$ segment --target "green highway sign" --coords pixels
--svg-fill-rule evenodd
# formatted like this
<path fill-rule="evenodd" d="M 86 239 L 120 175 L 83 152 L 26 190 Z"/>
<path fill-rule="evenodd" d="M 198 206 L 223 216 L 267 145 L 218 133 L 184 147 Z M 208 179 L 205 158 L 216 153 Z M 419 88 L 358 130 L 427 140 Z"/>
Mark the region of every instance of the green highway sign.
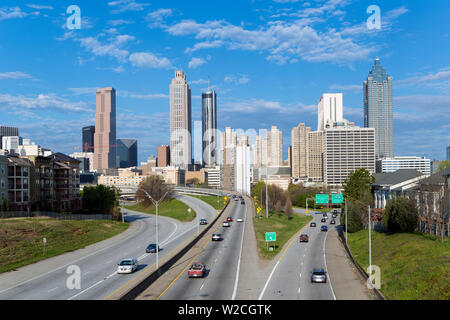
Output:
<path fill-rule="evenodd" d="M 266 242 L 276 241 L 276 232 L 266 232 L 265 234 Z"/>
<path fill-rule="evenodd" d="M 316 194 L 316 201 L 315 199 L 316 204 L 328 204 L 329 202 L 329 195 L 327 194 Z"/>
<path fill-rule="evenodd" d="M 344 201 L 343 195 L 341 194 L 333 194 L 332 197 L 332 204 L 342 204 Z"/>

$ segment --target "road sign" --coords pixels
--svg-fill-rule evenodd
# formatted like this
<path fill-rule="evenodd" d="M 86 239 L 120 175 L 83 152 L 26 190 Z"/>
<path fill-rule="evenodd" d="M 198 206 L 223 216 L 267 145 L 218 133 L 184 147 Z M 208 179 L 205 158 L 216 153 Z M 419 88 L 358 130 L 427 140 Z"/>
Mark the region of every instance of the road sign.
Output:
<path fill-rule="evenodd" d="M 257 209 L 257 213 L 259 214 L 261 210 L 261 208 L 259 206 Z"/>
<path fill-rule="evenodd" d="M 44 236 L 43 241 L 43 243 L 46 244 L 47 240 Z"/>
<path fill-rule="evenodd" d="M 316 204 L 328 204 L 329 202 L 329 195 L 327 194 L 316 194 Z"/>
<path fill-rule="evenodd" d="M 229 198 L 225 197 L 223 198 L 226 200 Z"/>
<path fill-rule="evenodd" d="M 309 210 L 306 210 L 306 214 L 310 213 L 309 212 Z"/>
<path fill-rule="evenodd" d="M 266 232 L 265 234 L 266 242 L 271 242 L 276 241 L 276 232 Z"/>
<path fill-rule="evenodd" d="M 332 204 L 342 204 L 344 202 L 343 195 L 341 194 L 333 194 L 332 197 Z"/>

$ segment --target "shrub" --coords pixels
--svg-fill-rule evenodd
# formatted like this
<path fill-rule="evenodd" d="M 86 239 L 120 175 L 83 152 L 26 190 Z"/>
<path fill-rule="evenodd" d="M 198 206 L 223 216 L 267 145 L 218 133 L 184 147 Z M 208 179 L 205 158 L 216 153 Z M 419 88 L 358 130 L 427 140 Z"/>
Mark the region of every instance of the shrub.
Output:
<path fill-rule="evenodd" d="M 418 223 L 418 212 L 415 201 L 407 198 L 402 197 L 389 200 L 387 203 L 383 217 L 383 223 L 387 228 L 390 232 L 394 233 L 399 232 L 414 232 L 417 227 Z"/>

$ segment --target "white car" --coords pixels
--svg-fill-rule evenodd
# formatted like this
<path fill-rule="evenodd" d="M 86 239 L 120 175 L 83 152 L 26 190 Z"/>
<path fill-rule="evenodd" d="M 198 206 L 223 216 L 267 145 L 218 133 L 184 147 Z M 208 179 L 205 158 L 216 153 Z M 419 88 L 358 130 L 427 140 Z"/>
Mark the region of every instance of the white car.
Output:
<path fill-rule="evenodd" d="M 226 221 L 223 223 L 223 227 L 230 227 L 230 223 Z"/>
<path fill-rule="evenodd" d="M 243 218 L 237 218 L 237 220 L 235 221 L 239 222 L 243 222 L 244 221 Z"/>
<path fill-rule="evenodd" d="M 125 258 L 127 259 L 123 259 L 118 265 L 117 273 L 119 274 L 122 273 L 132 273 L 137 270 L 138 266 L 138 260 L 135 258 Z"/>

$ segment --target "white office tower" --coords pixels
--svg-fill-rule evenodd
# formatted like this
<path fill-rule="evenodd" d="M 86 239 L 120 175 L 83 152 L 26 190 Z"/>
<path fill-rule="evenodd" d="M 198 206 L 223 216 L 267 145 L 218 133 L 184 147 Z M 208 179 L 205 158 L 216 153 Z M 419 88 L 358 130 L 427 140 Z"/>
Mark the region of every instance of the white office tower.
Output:
<path fill-rule="evenodd" d="M 274 167 L 278 167 L 283 165 L 282 156 L 282 131 L 277 128 L 276 126 L 272 126 L 270 131 L 267 134 L 267 138 L 268 160 L 268 165 Z"/>
<path fill-rule="evenodd" d="M 398 157 L 378 159 L 376 162 L 377 172 L 382 173 L 392 173 L 397 171 L 401 169 L 411 169 L 416 170 L 426 175 L 431 175 L 431 160 L 424 157 L 408 156 L 398 156 Z"/>
<path fill-rule="evenodd" d="M 22 143 L 22 138 L 18 136 L 3 136 L 2 139 L 2 149 L 7 150 L 12 153 L 14 153 L 18 151 L 19 145 L 23 144 Z"/>
<path fill-rule="evenodd" d="M 250 154 L 250 146 L 246 145 L 238 145 L 236 148 L 236 163 L 235 167 L 236 173 L 236 191 L 248 195 L 250 195 L 251 190 L 250 185 L 250 179 L 251 175 L 250 166 L 251 161 Z"/>
<path fill-rule="evenodd" d="M 175 77 L 170 85 L 170 138 L 171 166 L 180 167 L 187 170 L 192 163 L 192 142 L 191 97 L 191 91 L 187 82 L 186 81 L 186 76 L 183 71 L 175 71 Z"/>
<path fill-rule="evenodd" d="M 343 93 L 338 93 L 336 94 L 323 94 L 319 101 L 318 106 L 318 131 L 324 131 L 328 122 L 331 121 L 332 123 L 336 122 L 339 123 L 343 121 Z"/>

